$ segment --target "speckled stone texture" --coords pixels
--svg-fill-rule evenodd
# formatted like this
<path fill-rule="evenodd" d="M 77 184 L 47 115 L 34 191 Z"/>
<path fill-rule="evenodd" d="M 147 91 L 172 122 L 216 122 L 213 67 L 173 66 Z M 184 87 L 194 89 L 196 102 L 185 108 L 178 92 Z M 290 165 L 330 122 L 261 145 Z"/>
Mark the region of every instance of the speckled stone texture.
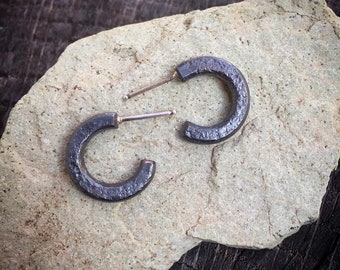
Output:
<path fill-rule="evenodd" d="M 254 1 L 180 15 L 114 29 L 81 40 L 69 46 L 59 60 L 17 105 L 11 114 L 8 125 L 0 144 L 0 194 L 1 205 L 0 236 L 3 247 L 0 260 L 1 268 L 61 268 L 66 266 L 70 269 L 166 269 L 186 251 L 204 239 L 235 246 L 258 247 L 272 247 L 306 223 L 317 218 L 321 200 L 327 184 L 329 171 L 336 165 L 340 148 L 340 93 L 339 19 L 330 12 L 323 1 Z M 121 97 L 126 93 L 172 73 L 177 65 L 185 60 L 202 55 L 210 55 L 226 59 L 240 69 L 248 83 L 251 96 L 251 105 L 248 117 L 242 129 L 227 141 L 216 145 L 199 145 L 186 142 L 179 135 L 183 121 L 189 120 L 202 125 L 215 124 L 228 112 L 228 95 L 218 80 L 207 76 L 197 77 L 185 83 L 173 82 L 146 94 L 124 102 Z M 122 123 L 118 129 L 105 131 L 92 139 L 85 152 L 86 164 L 92 175 L 106 182 L 126 179 L 138 168 L 139 160 L 148 158 L 157 161 L 156 176 L 146 190 L 130 200 L 118 203 L 109 203 L 92 199 L 77 189 L 67 173 L 65 162 L 66 145 L 72 133 L 81 122 L 98 113 L 113 111 L 121 116 L 176 108 L 176 117 Z"/>

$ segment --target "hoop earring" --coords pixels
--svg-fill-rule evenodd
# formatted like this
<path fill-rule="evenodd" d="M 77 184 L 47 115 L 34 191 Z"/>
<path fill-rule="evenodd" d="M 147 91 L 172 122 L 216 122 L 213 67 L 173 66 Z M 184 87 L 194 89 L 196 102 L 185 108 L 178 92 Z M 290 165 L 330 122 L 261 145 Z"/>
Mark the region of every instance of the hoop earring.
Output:
<path fill-rule="evenodd" d="M 110 128 L 117 129 L 120 123 L 127 121 L 144 119 L 161 116 L 168 116 L 174 114 L 174 111 L 166 111 L 162 112 L 125 117 L 120 117 L 115 113 L 107 113 L 99 114 L 82 123 L 73 133 L 68 144 L 66 156 L 67 167 L 72 180 L 82 191 L 91 196 L 98 199 L 115 202 L 131 198 L 146 188 L 154 176 L 156 168 L 156 163 L 151 160 L 141 160 L 139 168 L 134 176 L 123 182 L 110 184 L 96 180 L 87 170 L 84 159 L 84 149 L 89 140 L 99 131 L 103 129 Z"/>
<path fill-rule="evenodd" d="M 126 100 L 138 95 L 171 81 L 176 78 L 184 82 L 191 78 L 201 74 L 209 74 L 222 80 L 229 90 L 231 95 L 231 99 L 232 104 L 230 112 L 226 115 L 225 120 L 218 124 L 206 127 L 197 125 L 189 121 L 186 121 L 183 126 L 183 138 L 189 141 L 200 144 L 214 144 L 226 140 L 238 131 L 243 124 L 248 114 L 250 103 L 250 96 L 248 86 L 244 77 L 240 71 L 233 65 L 229 62 L 219 58 L 207 56 L 203 56 L 189 60 L 177 66 L 173 75 L 157 82 L 152 85 L 128 94 L 122 98 Z"/>

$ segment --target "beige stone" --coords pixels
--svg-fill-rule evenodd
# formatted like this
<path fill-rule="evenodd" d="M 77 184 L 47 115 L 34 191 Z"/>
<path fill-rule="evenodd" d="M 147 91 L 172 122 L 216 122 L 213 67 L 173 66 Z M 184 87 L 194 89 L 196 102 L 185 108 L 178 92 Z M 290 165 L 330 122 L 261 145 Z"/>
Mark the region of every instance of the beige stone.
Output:
<path fill-rule="evenodd" d="M 0 261 L 2 268 L 16 268 L 23 264 L 26 268 L 111 269 L 166 269 L 185 252 L 203 239 L 234 246 L 261 248 L 274 246 L 307 222 L 316 219 L 329 174 L 339 157 L 340 145 L 340 64 L 339 19 L 328 9 L 323 1 L 266 1 L 254 0 L 228 6 L 159 19 L 144 23 L 117 28 L 78 41 L 70 45 L 60 57 L 58 63 L 48 71 L 12 111 L 5 133 L 0 143 L 0 195 L 1 205 L 0 236 L 3 247 Z M 199 145 L 188 143 L 179 137 L 180 125 L 187 119 L 203 125 L 219 122 L 228 109 L 228 97 L 218 81 L 208 76 L 197 77 L 186 83 L 172 82 L 148 93 L 125 102 L 121 98 L 125 93 L 137 89 L 172 73 L 176 66 L 187 59 L 203 55 L 217 56 L 230 61 L 242 71 L 248 82 L 251 94 L 251 108 L 244 127 L 230 139 L 217 145 Z M 90 172 L 99 179 L 107 181 L 122 180 L 130 176 L 137 167 L 140 159 L 148 158 L 157 161 L 157 175 L 146 190 L 132 199 L 119 203 L 110 203 L 94 200 L 77 189 L 68 176 L 65 164 L 65 148 L 71 133 L 81 122 L 98 113 L 115 110 L 120 116 L 163 110 L 177 109 L 175 117 L 124 123 L 116 130 L 106 130 L 92 139 L 86 151 L 86 161 Z"/>

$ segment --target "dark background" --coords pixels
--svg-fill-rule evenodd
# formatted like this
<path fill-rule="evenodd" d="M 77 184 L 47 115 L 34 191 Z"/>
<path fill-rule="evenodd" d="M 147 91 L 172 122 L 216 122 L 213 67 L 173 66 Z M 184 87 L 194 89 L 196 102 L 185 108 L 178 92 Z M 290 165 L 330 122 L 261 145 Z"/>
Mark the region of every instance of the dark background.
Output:
<path fill-rule="evenodd" d="M 12 107 L 30 88 L 56 61 L 58 57 L 68 44 L 84 37 L 115 27 L 175 14 L 186 13 L 193 10 L 206 8 L 240 2 L 241 0 L 128 0 L 57 0 L 53 1 L 35 0 L 0 0 L 0 138 L 4 130 L 7 118 Z M 207 269 L 217 270 L 242 269 L 290 269 L 294 270 L 327 269 L 340 269 L 340 199 L 340 168 L 332 173 L 328 187 L 321 206 L 319 219 L 313 223 L 302 227 L 299 232 L 286 239 L 278 246 L 273 249 L 253 250 L 233 248 L 214 243 L 203 242 L 182 256 L 180 260 L 171 267 L 172 270 Z M 326 0 L 327 4 L 340 17 L 340 0 Z"/>

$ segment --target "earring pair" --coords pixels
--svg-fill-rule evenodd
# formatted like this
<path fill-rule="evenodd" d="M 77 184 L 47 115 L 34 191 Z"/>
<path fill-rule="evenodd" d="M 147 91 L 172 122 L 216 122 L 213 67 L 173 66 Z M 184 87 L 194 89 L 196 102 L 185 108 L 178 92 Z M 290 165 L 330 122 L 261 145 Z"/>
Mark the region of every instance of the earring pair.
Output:
<path fill-rule="evenodd" d="M 155 175 L 156 165 L 154 161 L 145 159 L 140 162 L 139 168 L 134 176 L 127 180 L 119 183 L 109 184 L 98 181 L 91 175 L 86 168 L 83 155 L 83 151 L 87 143 L 98 131 L 108 128 L 118 128 L 119 124 L 126 121 L 138 120 L 155 117 L 173 115 L 176 111 L 166 111 L 162 112 L 125 117 L 119 117 L 115 112 L 99 114 L 82 123 L 75 131 L 72 135 L 68 144 L 66 156 L 67 166 L 69 172 L 72 179 L 82 191 L 95 198 L 115 202 L 131 198 L 146 188 Z M 126 100 L 175 79 L 179 79 L 183 82 L 200 74 L 210 74 L 222 80 L 230 92 L 232 106 L 224 121 L 212 126 L 207 127 L 197 125 L 191 122 L 186 121 L 183 126 L 183 138 L 191 142 L 201 144 L 213 144 L 225 140 L 237 132 L 244 122 L 248 114 L 250 102 L 249 92 L 247 84 L 245 79 L 241 72 L 233 65 L 227 61 L 216 57 L 205 56 L 192 59 L 185 62 L 176 67 L 174 74 L 136 92 L 128 94 L 123 97 Z"/>

